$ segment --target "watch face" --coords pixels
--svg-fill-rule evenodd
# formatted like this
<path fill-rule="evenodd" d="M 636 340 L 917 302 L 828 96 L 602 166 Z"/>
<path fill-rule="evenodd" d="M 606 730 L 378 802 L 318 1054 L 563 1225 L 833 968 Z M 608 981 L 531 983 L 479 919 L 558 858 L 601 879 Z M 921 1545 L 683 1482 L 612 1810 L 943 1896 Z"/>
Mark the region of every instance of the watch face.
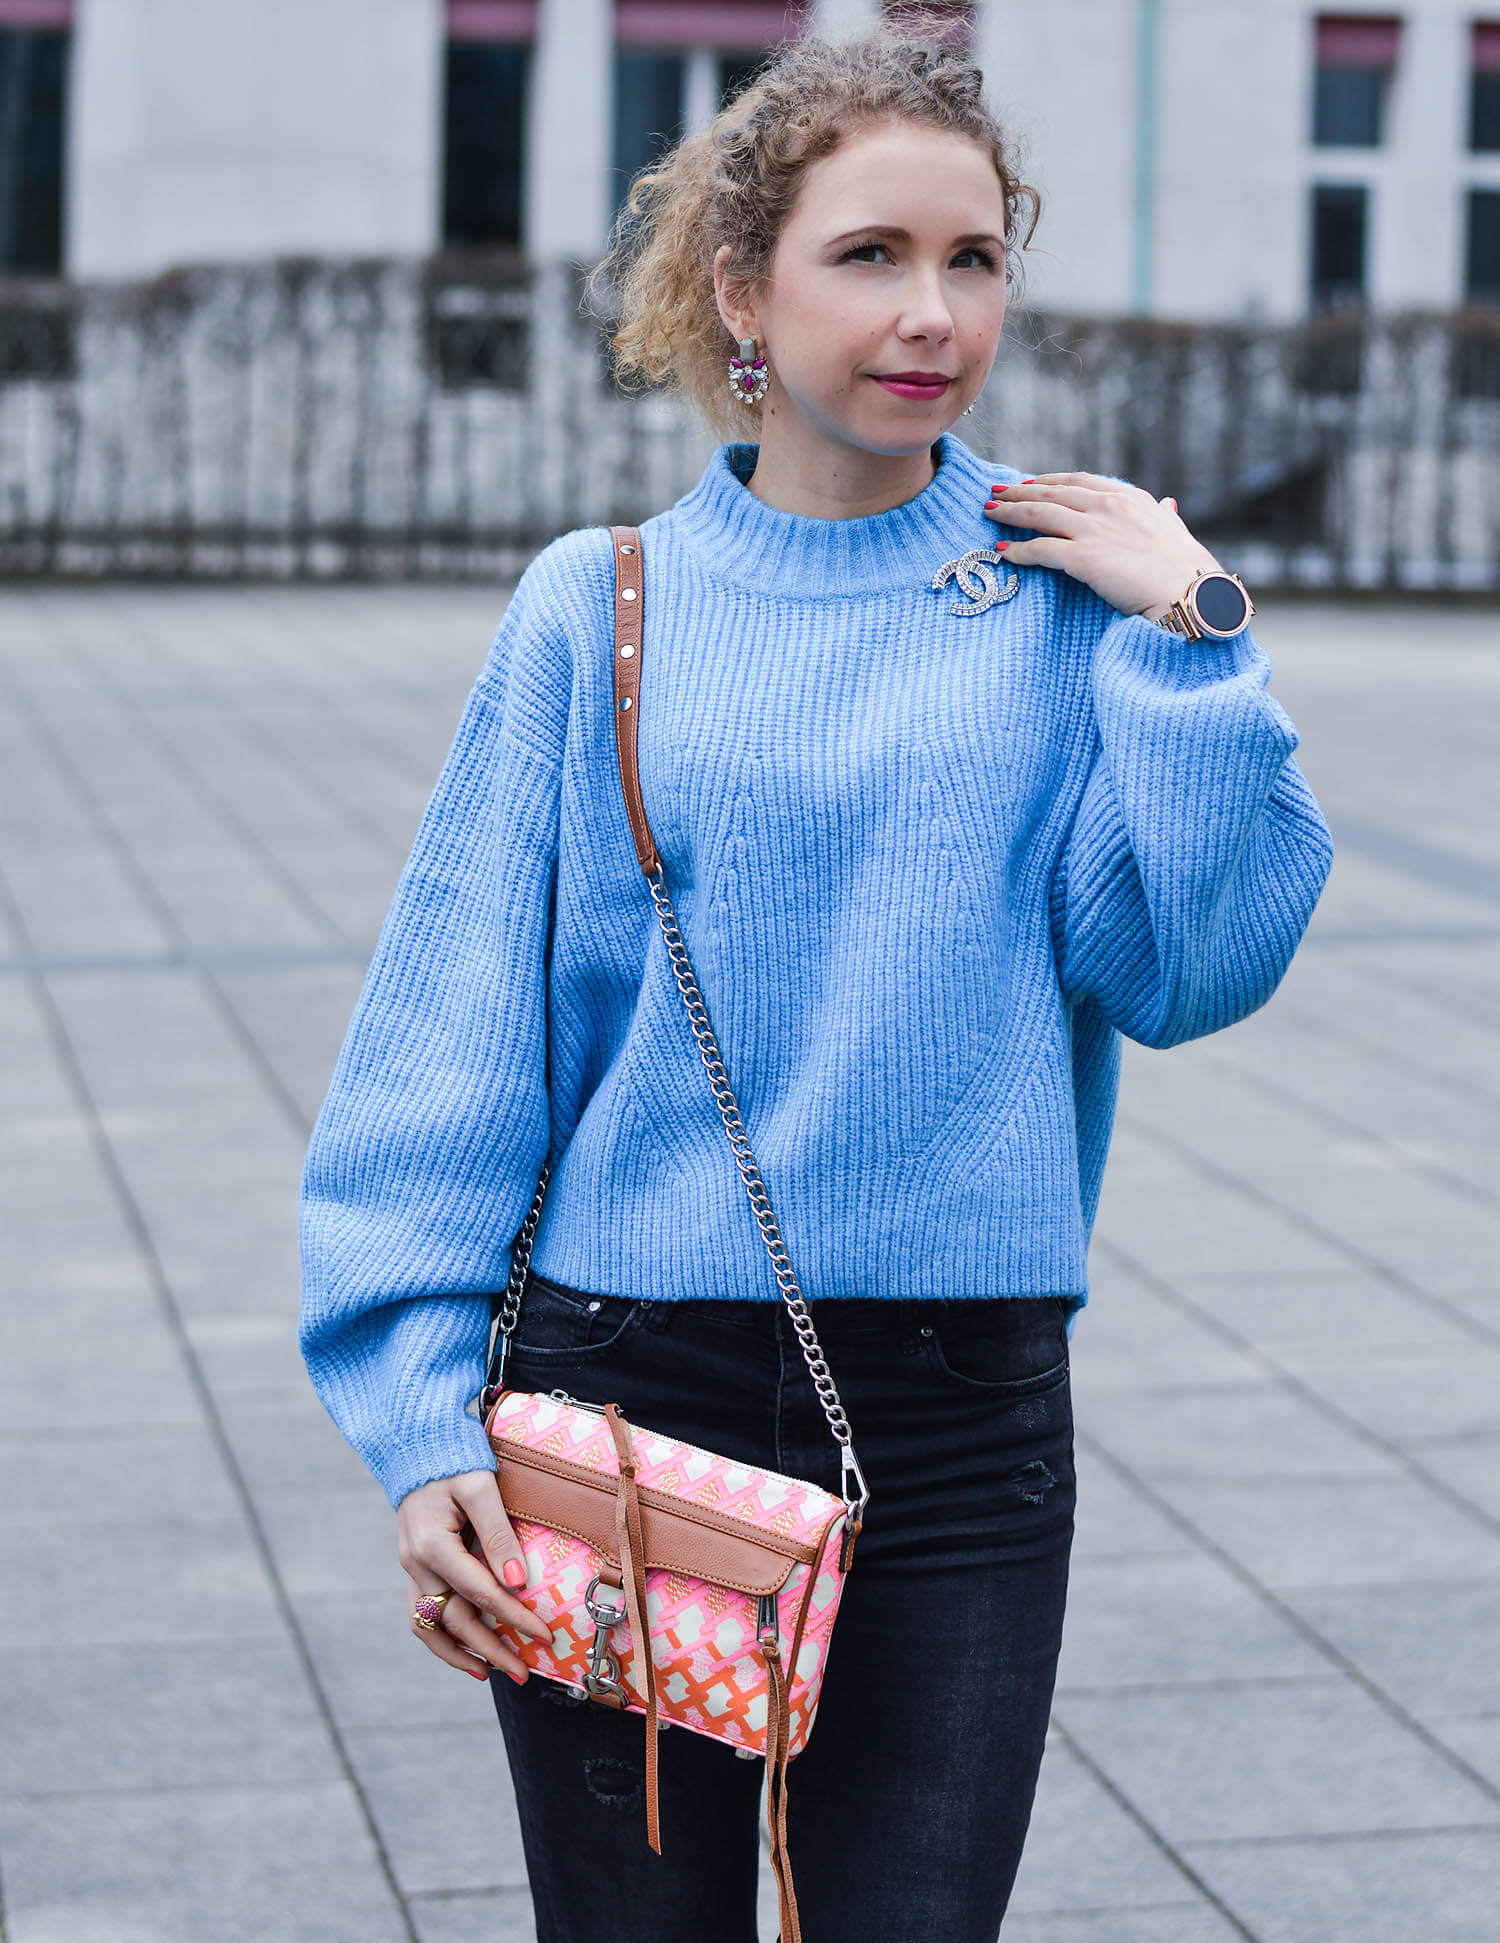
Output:
<path fill-rule="evenodd" d="M 1228 575 L 1217 573 L 1207 576 L 1197 583 L 1193 598 L 1200 619 L 1205 626 L 1217 633 L 1228 635 L 1240 631 L 1248 617 L 1248 601 L 1243 591 Z"/>

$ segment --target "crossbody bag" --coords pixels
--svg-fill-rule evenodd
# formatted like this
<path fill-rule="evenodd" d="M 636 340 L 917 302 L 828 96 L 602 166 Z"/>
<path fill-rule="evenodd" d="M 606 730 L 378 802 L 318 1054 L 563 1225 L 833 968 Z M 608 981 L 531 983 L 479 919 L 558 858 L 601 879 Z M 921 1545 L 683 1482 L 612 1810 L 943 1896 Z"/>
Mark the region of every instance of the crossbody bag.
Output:
<path fill-rule="evenodd" d="M 527 1586 L 516 1595 L 549 1624 L 550 1643 L 524 1638 L 518 1652 L 529 1668 L 597 1703 L 644 1715 L 646 1833 L 658 1854 L 657 1733 L 670 1723 L 765 1760 L 768 1833 L 779 1896 L 782 1943 L 800 1943 L 801 1934 L 786 1841 L 786 1768 L 811 1735 L 839 1598 L 869 1497 L 843 1407 L 770 1204 L 677 919 L 642 800 L 637 752 L 644 600 L 643 558 L 637 529 L 611 528 L 615 561 L 614 706 L 618 767 L 629 826 L 696 1043 L 783 1300 L 840 1457 L 840 1493 L 716 1454 L 626 1420 L 616 1403 L 504 1387 L 505 1356 L 518 1319 L 549 1173 L 545 1165 L 516 1242 L 481 1401 L 503 1500 L 527 1562 Z"/>

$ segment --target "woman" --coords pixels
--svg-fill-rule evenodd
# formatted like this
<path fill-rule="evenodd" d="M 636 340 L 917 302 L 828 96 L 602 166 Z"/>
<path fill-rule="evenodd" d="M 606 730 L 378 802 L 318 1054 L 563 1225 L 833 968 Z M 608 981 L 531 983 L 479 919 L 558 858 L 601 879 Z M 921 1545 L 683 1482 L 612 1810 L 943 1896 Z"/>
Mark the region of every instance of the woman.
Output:
<path fill-rule="evenodd" d="M 1029 1817 L 1059 1648 L 1074 1500 L 1066 1355 L 1113 1112 L 1120 1035 L 1164 1047 L 1233 1023 L 1270 997 L 1306 925 L 1330 865 L 1330 843 L 1233 581 L 1197 579 L 1218 564 L 1166 502 L 1114 479 L 984 465 L 950 431 L 989 377 L 1024 224 L 1037 210 L 962 55 L 880 37 L 845 49 L 802 43 L 644 182 L 612 267 L 623 309 L 616 349 L 626 376 L 677 386 L 732 432 L 690 494 L 644 528 L 647 627 L 639 739 L 643 794 L 732 1079 L 853 1425 L 872 1495 L 809 1747 L 790 1771 L 790 1845 L 809 1943 L 867 1935 L 989 1942 L 1000 1928 Z M 753 1938 L 760 1768 L 693 1734 L 662 1737 L 662 1857 L 644 1843 L 640 1723 L 526 1675 L 514 1636 L 545 1631 L 517 1597 L 527 1575 L 474 1413 L 492 1304 L 544 1158 L 553 1166 L 507 1380 L 618 1403 L 633 1422 L 839 1488 L 835 1457 L 718 1123 L 633 853 L 613 756 L 611 543 L 596 529 L 551 544 L 525 573 L 472 693 L 397 893 L 312 1141 L 304 1180 L 304 1354 L 329 1409 L 395 1504 L 410 1599 L 450 1594 L 427 1648 L 492 1686 L 510 1757 L 542 1940 Z"/>

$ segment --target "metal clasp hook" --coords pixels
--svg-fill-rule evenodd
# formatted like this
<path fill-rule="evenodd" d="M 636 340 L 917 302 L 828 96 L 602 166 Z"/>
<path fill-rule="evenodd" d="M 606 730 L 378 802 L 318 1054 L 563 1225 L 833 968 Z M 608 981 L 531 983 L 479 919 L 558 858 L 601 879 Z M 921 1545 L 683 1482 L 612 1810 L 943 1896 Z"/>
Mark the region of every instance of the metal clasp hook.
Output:
<path fill-rule="evenodd" d="M 621 1666 L 610 1645 L 610 1632 L 626 1617 L 627 1603 L 624 1588 L 606 1584 L 596 1575 L 590 1581 L 585 1593 L 584 1606 L 596 1625 L 589 1668 L 583 1675 L 581 1684 L 589 1695 L 597 1699 L 617 1700 L 623 1706 L 630 1698 L 621 1682 Z"/>
<path fill-rule="evenodd" d="M 841 1494 L 854 1520 L 861 1518 L 870 1495 L 865 1479 L 851 1443 L 845 1441 L 841 1446 Z"/>

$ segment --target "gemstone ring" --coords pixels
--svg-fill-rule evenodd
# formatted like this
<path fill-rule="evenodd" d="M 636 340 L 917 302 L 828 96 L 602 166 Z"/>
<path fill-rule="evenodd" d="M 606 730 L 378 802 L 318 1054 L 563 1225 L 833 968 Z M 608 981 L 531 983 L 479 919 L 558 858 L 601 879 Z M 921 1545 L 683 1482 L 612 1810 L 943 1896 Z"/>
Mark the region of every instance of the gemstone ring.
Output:
<path fill-rule="evenodd" d="M 434 1630 L 441 1621 L 444 1608 L 452 1594 L 445 1592 L 438 1594 L 426 1594 L 419 1597 L 414 1603 L 412 1615 L 417 1626 L 423 1630 Z"/>

